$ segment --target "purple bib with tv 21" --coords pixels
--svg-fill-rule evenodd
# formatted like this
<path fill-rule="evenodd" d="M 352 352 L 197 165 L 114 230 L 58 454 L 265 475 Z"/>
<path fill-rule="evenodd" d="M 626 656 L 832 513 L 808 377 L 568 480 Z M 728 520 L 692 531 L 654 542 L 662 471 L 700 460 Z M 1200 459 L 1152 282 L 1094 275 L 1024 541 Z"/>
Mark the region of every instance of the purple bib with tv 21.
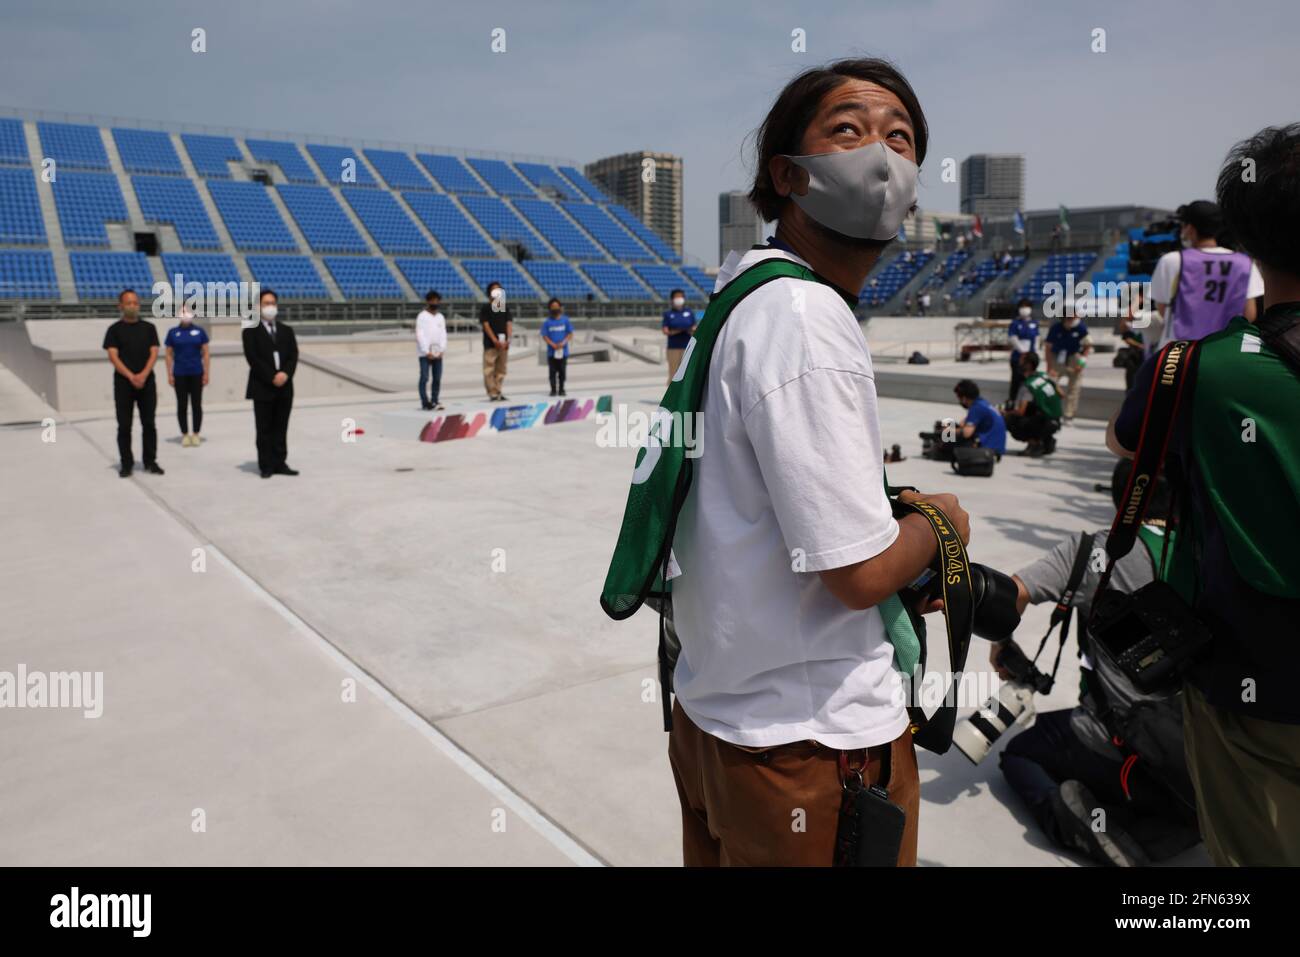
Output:
<path fill-rule="evenodd" d="M 1195 249 L 1182 249 L 1180 253 L 1180 269 L 1172 309 L 1173 322 L 1172 335 L 1164 338 L 1197 340 L 1224 329 L 1230 320 L 1244 311 L 1252 265 L 1250 257 L 1243 253 L 1209 253 Z"/>

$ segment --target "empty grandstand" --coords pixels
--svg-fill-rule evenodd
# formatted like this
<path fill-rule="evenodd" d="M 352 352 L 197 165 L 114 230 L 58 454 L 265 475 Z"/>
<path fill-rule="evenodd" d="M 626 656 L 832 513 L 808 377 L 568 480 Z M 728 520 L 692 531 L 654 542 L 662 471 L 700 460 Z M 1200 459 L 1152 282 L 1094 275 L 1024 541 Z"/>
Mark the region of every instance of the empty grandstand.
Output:
<path fill-rule="evenodd" d="M 500 281 L 514 301 L 539 307 L 549 295 L 611 308 L 657 309 L 673 288 L 682 288 L 693 303 L 706 299 L 714 280 L 701 270 L 682 267 L 681 256 L 628 210 L 614 203 L 570 162 L 454 153 L 444 150 L 224 131 L 175 131 L 126 123 L 69 123 L 38 117 L 0 117 L 0 298 L 92 305 L 130 284 L 144 291 L 178 273 L 201 282 L 257 281 L 276 288 L 285 299 L 334 303 L 414 301 L 432 287 L 454 302 L 483 302 L 487 283 Z"/>

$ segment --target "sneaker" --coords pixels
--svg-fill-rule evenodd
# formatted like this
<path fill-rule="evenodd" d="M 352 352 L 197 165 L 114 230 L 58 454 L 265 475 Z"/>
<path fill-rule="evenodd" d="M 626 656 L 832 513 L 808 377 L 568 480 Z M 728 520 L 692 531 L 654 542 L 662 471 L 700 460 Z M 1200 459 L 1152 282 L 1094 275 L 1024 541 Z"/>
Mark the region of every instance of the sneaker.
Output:
<path fill-rule="evenodd" d="M 199 447 L 202 443 L 201 436 L 197 433 L 193 433 L 191 437 L 191 443 L 192 447 Z"/>
<path fill-rule="evenodd" d="M 432 410 L 437 411 L 445 411 L 445 407 L 442 403 L 438 403 L 432 406 Z"/>
<path fill-rule="evenodd" d="M 557 390 L 553 388 L 550 391 L 549 396 L 553 397 L 557 396 Z"/>
<path fill-rule="evenodd" d="M 564 389 L 560 389 L 558 393 L 560 397 L 566 397 L 567 395 L 566 391 Z"/>
<path fill-rule="evenodd" d="M 122 478 L 130 478 L 133 472 L 133 466 L 129 465 L 121 465 L 119 469 L 119 476 Z"/>
<path fill-rule="evenodd" d="M 146 463 L 144 467 L 145 471 L 157 475 L 164 475 L 165 473 L 163 469 L 159 466 L 157 462 L 153 462 L 149 463 Z"/>
<path fill-rule="evenodd" d="M 190 447 L 191 443 L 191 436 L 188 432 L 182 435 L 181 446 L 184 447 Z"/>
<path fill-rule="evenodd" d="M 1150 864 L 1149 857 L 1136 840 L 1118 825 L 1112 812 L 1105 809 L 1084 784 L 1076 780 L 1066 780 L 1050 797 L 1053 812 L 1061 831 L 1061 836 L 1067 846 L 1079 851 L 1102 863 L 1123 867 L 1136 867 Z M 1097 809 L 1104 812 L 1104 830 L 1094 829 L 1094 816 Z"/>

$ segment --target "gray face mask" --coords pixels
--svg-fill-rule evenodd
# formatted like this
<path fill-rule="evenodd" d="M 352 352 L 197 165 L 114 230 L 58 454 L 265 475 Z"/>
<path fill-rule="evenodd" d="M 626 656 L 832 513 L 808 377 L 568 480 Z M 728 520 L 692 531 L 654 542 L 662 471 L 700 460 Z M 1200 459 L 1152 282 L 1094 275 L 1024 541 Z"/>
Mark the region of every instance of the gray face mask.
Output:
<path fill-rule="evenodd" d="M 916 164 L 901 156 L 882 141 L 855 149 L 787 158 L 809 173 L 808 193 L 802 196 L 792 191 L 790 198 L 814 220 L 824 226 L 849 237 L 884 241 L 894 239 L 910 210 L 916 206 L 918 169 Z"/>

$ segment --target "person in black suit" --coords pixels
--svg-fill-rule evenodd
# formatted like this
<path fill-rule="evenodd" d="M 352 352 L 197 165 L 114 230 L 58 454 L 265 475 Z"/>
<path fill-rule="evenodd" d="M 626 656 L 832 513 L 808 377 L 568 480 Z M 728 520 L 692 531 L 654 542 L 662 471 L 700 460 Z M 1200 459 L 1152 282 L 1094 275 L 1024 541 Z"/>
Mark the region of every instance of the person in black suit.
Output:
<path fill-rule="evenodd" d="M 253 401 L 256 427 L 256 443 L 260 475 L 265 479 L 274 474 L 294 476 L 300 473 L 287 465 L 287 430 L 293 399 L 293 380 L 298 360 L 298 349 L 294 332 L 286 323 L 277 321 L 278 298 L 274 290 L 262 289 L 259 301 L 261 317 L 259 323 L 242 331 L 243 352 L 250 368 L 245 397 Z"/>

